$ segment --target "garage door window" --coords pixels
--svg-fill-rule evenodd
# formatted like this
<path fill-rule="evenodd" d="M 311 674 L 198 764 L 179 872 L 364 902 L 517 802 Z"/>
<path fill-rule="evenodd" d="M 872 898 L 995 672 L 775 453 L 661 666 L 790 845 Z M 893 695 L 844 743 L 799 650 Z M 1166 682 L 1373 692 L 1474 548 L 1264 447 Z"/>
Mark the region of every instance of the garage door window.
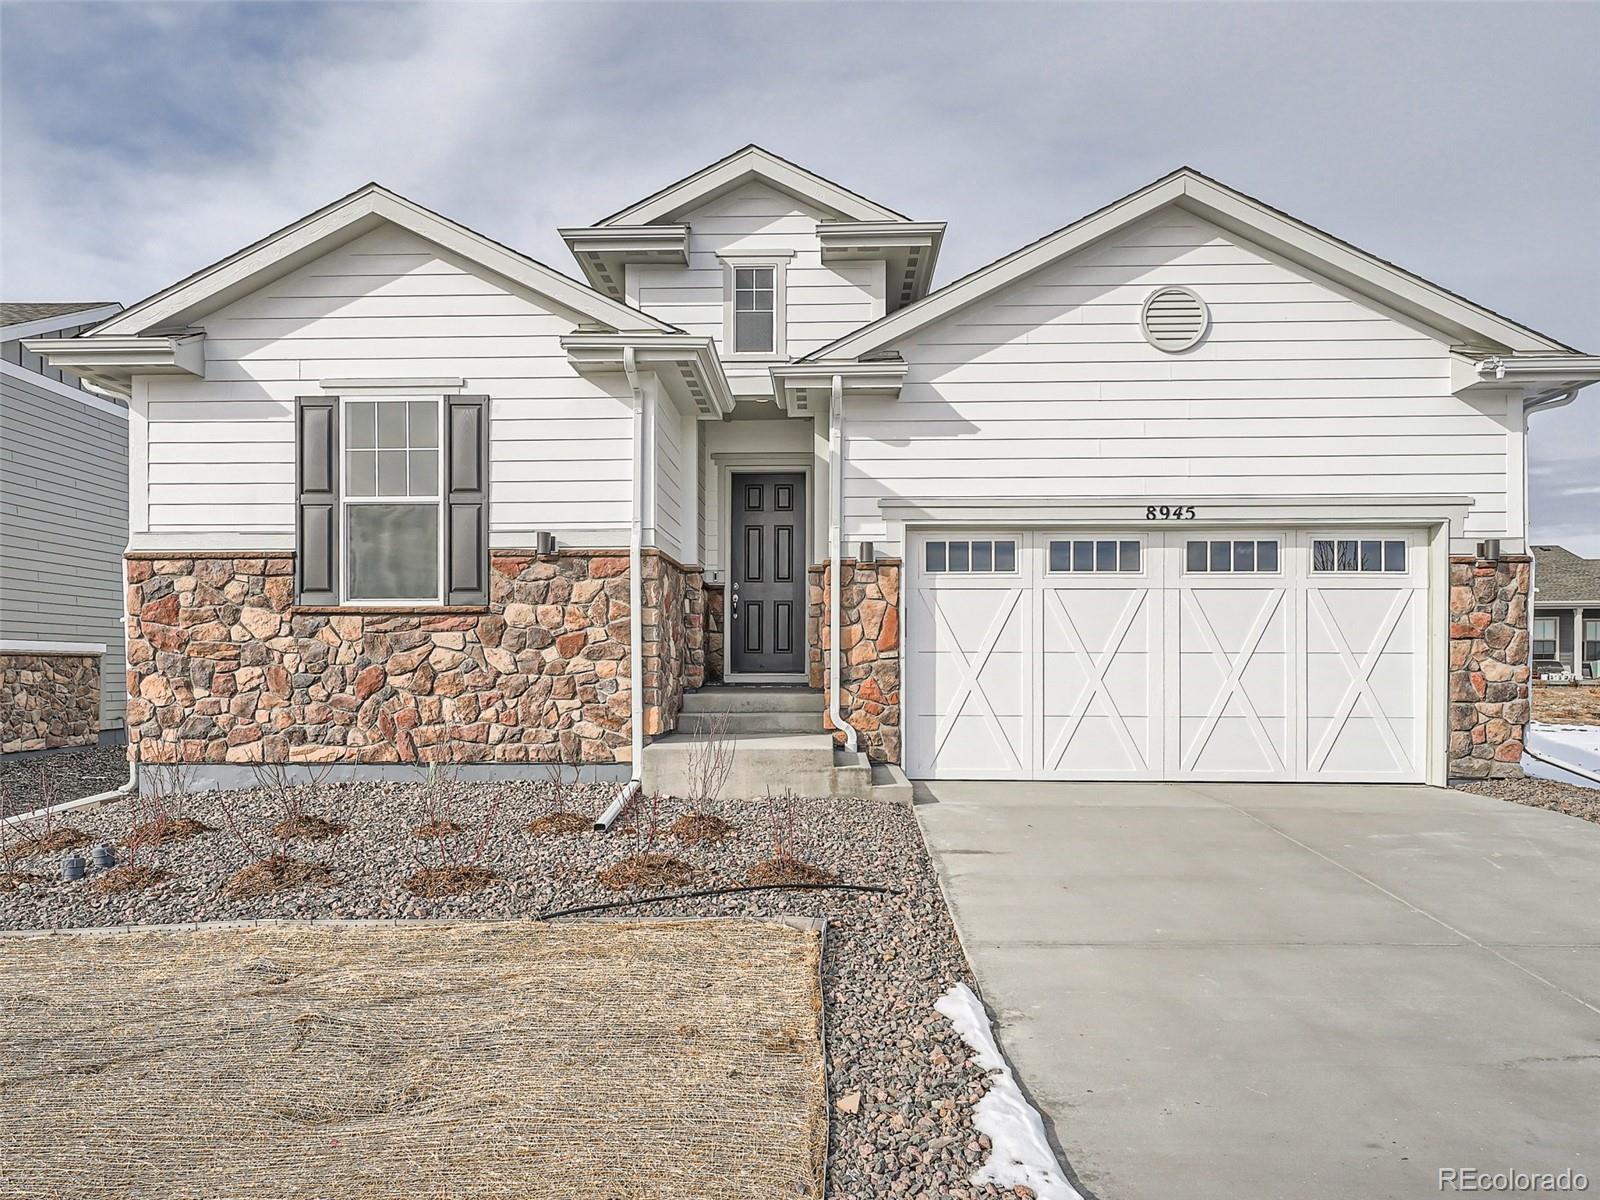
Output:
<path fill-rule="evenodd" d="M 1318 573 L 1352 573 L 1356 574 L 1401 573 L 1406 572 L 1406 542 L 1401 540 L 1358 539 L 1313 539 L 1312 570 Z"/>
<path fill-rule="evenodd" d="M 979 540 L 928 541 L 925 550 L 925 571 L 930 574 L 973 573 L 1014 573 L 1016 569 L 1016 542 L 1010 539 L 998 540 Z"/>
<path fill-rule="evenodd" d="M 1194 539 L 1188 541 L 1186 547 L 1186 570 L 1190 573 L 1273 574 L 1279 572 L 1279 542 L 1275 540 L 1204 540 Z"/>
<path fill-rule="evenodd" d="M 1140 571 L 1142 557 L 1141 544 L 1138 540 L 1075 539 L 1071 540 L 1052 540 L 1049 544 L 1049 571 L 1056 573 L 1136 573 Z"/>

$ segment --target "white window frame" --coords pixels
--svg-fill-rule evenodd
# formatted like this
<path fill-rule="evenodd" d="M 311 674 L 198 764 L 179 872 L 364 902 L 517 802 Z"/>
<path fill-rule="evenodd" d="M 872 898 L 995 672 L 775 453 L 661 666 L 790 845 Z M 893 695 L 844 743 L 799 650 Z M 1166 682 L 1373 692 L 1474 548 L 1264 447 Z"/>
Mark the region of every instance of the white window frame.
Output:
<path fill-rule="evenodd" d="M 1555 616 L 1543 617 L 1535 616 L 1531 622 L 1530 639 L 1532 646 L 1532 657 L 1537 658 L 1553 659 L 1559 656 L 1560 651 L 1559 638 L 1559 621 Z M 1537 647 L 1541 641 L 1549 641 L 1551 648 L 1549 654 L 1541 654 Z M 1539 636 L 1540 626 L 1547 624 L 1550 631 L 1550 637 L 1546 639 Z"/>
<path fill-rule="evenodd" d="M 1335 576 L 1377 578 L 1404 578 L 1411 572 L 1413 547 L 1411 540 L 1407 535 L 1381 531 L 1356 532 L 1315 533 L 1310 536 L 1307 545 L 1308 556 L 1307 565 L 1310 574 L 1319 577 Z M 1380 545 L 1380 558 L 1387 559 L 1387 543 L 1399 542 L 1403 547 L 1403 567 L 1397 571 L 1386 567 L 1375 571 L 1367 571 L 1360 567 L 1360 543 L 1376 540 Z M 1335 565 L 1331 568 L 1317 568 L 1315 559 L 1317 541 L 1330 541 L 1334 543 Z M 1338 566 L 1338 542 L 1351 541 L 1356 544 L 1357 564 L 1355 568 L 1342 568 Z"/>
<path fill-rule="evenodd" d="M 793 251 L 769 251 L 758 254 L 726 254 L 719 256 L 723 266 L 724 286 L 724 309 L 723 358 L 730 361 L 747 362 L 788 361 L 786 274 L 789 259 L 793 257 Z M 765 268 L 773 271 L 773 350 L 741 352 L 736 349 L 736 272 L 738 268 Z"/>
<path fill-rule="evenodd" d="M 1113 531 L 1110 537 L 1103 533 L 1048 533 L 1042 538 L 1041 561 L 1046 576 L 1063 578 L 1118 577 L 1125 579 L 1138 579 L 1147 575 L 1151 567 L 1149 542 L 1145 537 L 1121 531 Z M 1117 545 L 1118 565 L 1105 571 L 1099 570 L 1097 566 L 1085 571 L 1074 570 L 1070 566 L 1064 570 L 1057 570 L 1051 564 L 1052 546 L 1057 543 L 1070 544 L 1081 541 L 1094 543 L 1110 541 Z M 1120 549 L 1123 542 L 1137 543 L 1140 567 L 1136 570 L 1122 570 L 1120 564 Z M 1069 548 L 1068 555 L 1070 565 L 1072 552 Z"/>
<path fill-rule="evenodd" d="M 1019 577 L 1023 569 L 1024 542 L 1014 534 L 965 533 L 954 535 L 941 532 L 938 536 L 925 539 L 921 544 L 919 569 L 925 577 L 951 577 L 998 578 Z M 1013 547 L 1013 567 L 1007 571 L 992 567 L 986 570 L 976 570 L 971 567 L 970 547 L 973 542 L 992 544 L 1009 541 Z M 959 571 L 948 567 L 948 548 L 951 543 L 966 543 L 969 548 L 968 567 Z M 927 564 L 928 547 L 934 544 L 943 544 L 946 548 L 946 568 L 932 571 Z M 994 560 L 991 548 L 991 565 Z"/>
<path fill-rule="evenodd" d="M 1194 534 L 1183 534 L 1177 549 L 1183 575 L 1199 578 L 1276 578 L 1284 576 L 1287 569 L 1285 538 L 1275 533 L 1252 534 L 1225 530 L 1221 531 L 1204 531 Z M 1273 543 L 1277 546 L 1277 567 L 1271 571 L 1253 567 L 1248 571 L 1238 571 L 1233 568 L 1236 544 L 1244 542 Z M 1209 564 L 1210 545 L 1217 542 L 1229 542 L 1229 569 L 1225 571 L 1212 569 Z M 1207 567 L 1203 570 L 1191 568 L 1188 561 L 1188 543 L 1197 541 L 1207 544 Z M 1259 562 L 1259 548 L 1253 551 L 1253 559 Z"/>
<path fill-rule="evenodd" d="M 444 420 L 445 398 L 436 395 L 370 396 L 340 396 L 339 448 L 339 511 L 338 515 L 340 595 L 342 604 L 374 606 L 441 607 L 444 603 L 445 569 L 445 475 Z M 348 494 L 349 468 L 349 405 L 361 403 L 377 404 L 427 402 L 434 404 L 436 448 L 438 459 L 436 490 L 433 497 L 375 495 L 368 497 L 353 497 Z M 438 590 L 432 597 L 375 598 L 353 596 L 349 583 L 351 540 L 349 535 L 348 512 L 351 507 L 369 504 L 410 504 L 434 506 L 438 525 L 436 576 Z"/>

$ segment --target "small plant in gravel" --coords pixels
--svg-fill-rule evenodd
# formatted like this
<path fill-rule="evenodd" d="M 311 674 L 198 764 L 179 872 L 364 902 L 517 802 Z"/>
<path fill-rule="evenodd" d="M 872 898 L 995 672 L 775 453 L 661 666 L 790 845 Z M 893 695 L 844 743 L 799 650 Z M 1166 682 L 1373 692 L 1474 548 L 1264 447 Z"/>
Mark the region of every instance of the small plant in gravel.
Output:
<path fill-rule="evenodd" d="M 414 894 L 431 898 L 471 894 L 495 882 L 499 874 L 482 863 L 492 835 L 497 831 L 500 812 L 499 792 L 491 792 L 488 805 L 476 825 L 470 845 L 462 836 L 468 830 L 457 817 L 457 776 L 451 768 L 432 763 L 422 782 L 424 821 L 412 833 L 424 846 L 410 853 L 417 869 L 404 880 L 404 886 Z"/>
<path fill-rule="evenodd" d="M 800 858 L 799 834 L 801 827 L 799 798 L 789 789 L 775 795 L 769 791 L 765 800 L 765 813 L 772 854 L 747 870 L 747 881 L 754 885 L 768 886 L 798 883 L 816 883 L 830 881 L 836 877 L 828 871 Z"/>
<path fill-rule="evenodd" d="M 639 852 L 601 869 L 594 877 L 601 886 L 612 891 L 677 888 L 692 882 L 695 873 L 693 867 L 669 854 L 652 851 L 663 829 L 663 795 L 659 792 L 652 792 L 647 796 L 640 791 L 630 802 L 632 813 L 631 827 L 638 841 Z"/>
<path fill-rule="evenodd" d="M 0 893 L 14 892 L 24 885 L 45 882 L 42 876 L 22 870 L 22 859 L 28 856 L 21 851 L 23 846 L 31 837 L 17 837 L 19 830 L 23 829 L 23 823 L 12 819 L 0 820 Z"/>
<path fill-rule="evenodd" d="M 571 834 L 589 830 L 592 825 L 591 819 L 585 815 L 569 810 L 568 805 L 574 790 L 567 785 L 564 764 L 554 763 L 546 767 L 550 794 L 550 810 L 529 823 L 526 828 L 531 835 L 556 835 Z M 573 786 L 578 782 L 578 767 L 573 767 Z"/>
<path fill-rule="evenodd" d="M 693 845 L 711 845 L 726 839 L 736 827 L 719 815 L 697 811 L 684 814 L 677 818 L 667 831 L 681 842 Z"/>
<path fill-rule="evenodd" d="M 186 840 L 216 830 L 195 818 L 177 815 L 172 808 L 173 801 L 189 795 L 192 784 L 192 769 L 188 764 L 174 763 L 144 764 L 140 773 L 140 790 L 135 804 L 136 820 L 122 844 L 131 851 L 136 847 L 155 847 Z"/>
<path fill-rule="evenodd" d="M 239 820 L 236 798 L 228 792 L 217 797 L 225 830 L 247 859 L 247 865 L 232 874 L 223 884 L 223 893 L 233 899 L 257 898 L 288 890 L 329 887 L 336 881 L 333 873 L 326 865 L 295 858 L 289 852 L 289 837 L 282 833 L 285 824 L 282 820 L 272 829 L 275 844 L 260 839 Z"/>
<path fill-rule="evenodd" d="M 35 789 L 37 806 L 43 811 L 30 823 L 13 821 L 20 829 L 32 831 L 15 843 L 14 853 L 17 858 L 33 857 L 87 845 L 92 839 L 86 831 L 70 826 L 56 826 L 57 814 L 52 810 L 57 802 L 54 772 L 47 766 L 40 770 Z M 0 811 L 8 811 L 8 806 L 0 800 Z"/>
<path fill-rule="evenodd" d="M 734 765 L 737 752 L 737 740 L 729 731 L 731 713 L 717 713 L 702 722 L 697 732 L 698 738 L 689 750 L 686 766 L 689 798 L 696 807 L 678 818 L 668 830 L 672 835 L 686 844 L 710 845 L 719 842 L 733 832 L 734 826 L 719 815 L 705 811 L 705 807 L 718 798 Z"/>
<path fill-rule="evenodd" d="M 91 886 L 97 892 L 108 894 L 123 894 L 147 889 L 170 878 L 171 872 L 143 860 L 148 851 L 170 839 L 163 837 L 171 819 L 161 792 L 138 793 L 132 800 L 133 824 L 122 844 L 127 852 L 123 862 L 95 878 Z"/>
<path fill-rule="evenodd" d="M 293 840 L 320 840 L 337 837 L 346 831 L 344 825 L 307 809 L 307 797 L 320 805 L 324 787 L 333 770 L 331 765 L 305 768 L 305 784 L 296 786 L 293 766 L 285 761 L 266 761 L 251 765 L 257 788 L 273 797 L 279 806 L 281 817 L 272 830 L 274 836 L 284 843 Z"/>

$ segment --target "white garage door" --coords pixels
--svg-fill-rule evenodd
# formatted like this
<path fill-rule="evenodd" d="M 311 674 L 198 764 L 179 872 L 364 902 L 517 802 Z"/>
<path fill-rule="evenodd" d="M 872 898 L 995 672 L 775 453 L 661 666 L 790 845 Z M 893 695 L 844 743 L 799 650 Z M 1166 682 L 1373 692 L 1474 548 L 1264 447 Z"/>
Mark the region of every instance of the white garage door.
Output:
<path fill-rule="evenodd" d="M 950 531 L 918 535 L 908 556 L 904 712 L 907 771 L 913 778 L 1417 781 L 1424 779 L 1426 682 L 1426 543 L 1420 530 L 1236 531 Z"/>

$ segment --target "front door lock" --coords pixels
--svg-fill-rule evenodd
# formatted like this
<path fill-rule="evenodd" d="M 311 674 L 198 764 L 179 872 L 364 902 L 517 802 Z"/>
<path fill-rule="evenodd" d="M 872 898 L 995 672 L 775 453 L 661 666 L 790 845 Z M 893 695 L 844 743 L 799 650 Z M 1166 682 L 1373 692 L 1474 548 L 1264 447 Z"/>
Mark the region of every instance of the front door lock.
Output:
<path fill-rule="evenodd" d="M 731 614 L 733 618 L 737 618 L 739 610 L 739 601 L 738 582 L 734 581 L 731 585 Z"/>

